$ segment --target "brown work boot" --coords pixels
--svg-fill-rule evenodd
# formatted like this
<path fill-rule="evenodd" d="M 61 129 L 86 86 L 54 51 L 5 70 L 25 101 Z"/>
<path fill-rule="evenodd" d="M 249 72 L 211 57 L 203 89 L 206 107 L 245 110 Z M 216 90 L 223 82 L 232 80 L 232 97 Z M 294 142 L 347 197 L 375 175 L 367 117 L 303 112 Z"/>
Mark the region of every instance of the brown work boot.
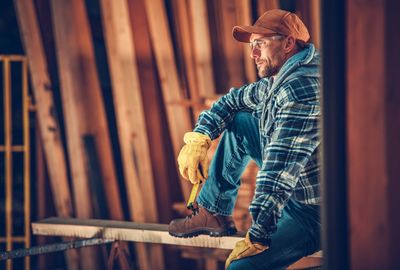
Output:
<path fill-rule="evenodd" d="M 231 216 L 224 216 L 210 213 L 207 209 L 200 207 L 190 215 L 185 218 L 181 219 L 175 219 L 170 222 L 169 227 L 169 234 L 176 237 L 193 237 L 202 234 L 204 234 L 216 237 L 231 235 L 235 234 L 237 230 L 236 229 L 233 220 Z"/>

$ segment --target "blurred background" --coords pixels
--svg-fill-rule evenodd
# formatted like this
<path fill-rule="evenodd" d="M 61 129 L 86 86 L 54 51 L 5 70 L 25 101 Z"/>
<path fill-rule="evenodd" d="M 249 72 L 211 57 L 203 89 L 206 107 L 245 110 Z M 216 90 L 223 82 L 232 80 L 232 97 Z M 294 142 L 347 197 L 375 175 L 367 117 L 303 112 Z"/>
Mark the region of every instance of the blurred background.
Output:
<path fill-rule="evenodd" d="M 398 162 L 399 140 L 399 93 L 397 85 L 399 35 L 394 35 L 399 7 L 396 1 L 326 1 L 321 9 L 319 0 L 14 0 L 1 0 L 0 8 L 0 165 L 0 251 L 59 242 L 67 239 L 31 235 L 30 223 L 50 216 L 106 219 L 167 224 L 170 219 L 187 215 L 186 204 L 192 186 L 180 178 L 176 165 L 176 158 L 183 143 L 183 134 L 192 129 L 199 114 L 232 87 L 238 87 L 257 79 L 255 66 L 249 57 L 249 47 L 234 40 L 231 34 L 232 26 L 240 24 L 252 24 L 260 14 L 272 8 L 279 8 L 298 13 L 310 30 L 311 40 L 318 49 L 323 42 L 324 168 L 324 219 L 325 247 L 330 252 L 323 255 L 331 269 L 359 269 L 395 269 L 399 259 L 395 252 L 399 249 L 399 200 L 396 192 L 400 191 Z M 166 245 L 144 245 L 125 242 L 120 247 L 133 269 L 221 269 L 229 251 Z M 0 262 L 0 269 L 105 269 L 110 262 L 111 244 Z M 235 222 L 239 230 L 245 231 L 251 223 L 247 208 L 252 197 L 257 169 L 254 164 L 250 164 L 243 176 L 234 215 Z M 112 267 L 124 269 L 117 258 Z M 210 157 L 218 144 L 214 141 Z M 321 16 L 321 10 L 330 16 Z"/>
<path fill-rule="evenodd" d="M 49 237 L 35 237 L 30 234 L 29 223 L 51 216 L 108 219 L 160 223 L 168 223 L 172 219 L 186 214 L 185 204 L 192 186 L 179 178 L 175 160 L 183 141 L 183 134 L 192 129 L 199 113 L 232 87 L 237 87 L 256 80 L 256 69 L 250 57 L 248 45 L 235 42 L 231 34 L 232 26 L 239 24 L 252 24 L 261 13 L 273 8 L 281 8 L 297 13 L 310 29 L 313 42 L 319 46 L 319 0 L 285 1 L 255 0 L 201 0 L 113 1 L 109 0 L 65 1 L 32 0 L 21 1 L 3 0 L 0 4 L 0 23 L 1 85 L 5 86 L 1 96 L 0 166 L 2 172 L 0 180 L 0 251 L 54 242 L 60 240 Z M 227 251 L 162 246 L 163 258 L 157 269 L 216 269 L 222 265 Z M 257 167 L 252 163 L 245 172 L 234 217 L 239 230 L 246 230 L 251 222 L 247 208 L 252 197 Z M 42 269 L 67 268 L 69 257 L 60 252 L 7 262 L 1 261 L 0 268 L 15 269 Z M 110 247 L 106 245 L 101 248 L 91 248 L 93 258 L 85 257 L 91 267 L 104 269 Z M 135 257 L 135 245 L 130 245 L 129 250 L 136 269 L 140 264 Z M 217 146 L 215 141 L 210 157 Z"/>

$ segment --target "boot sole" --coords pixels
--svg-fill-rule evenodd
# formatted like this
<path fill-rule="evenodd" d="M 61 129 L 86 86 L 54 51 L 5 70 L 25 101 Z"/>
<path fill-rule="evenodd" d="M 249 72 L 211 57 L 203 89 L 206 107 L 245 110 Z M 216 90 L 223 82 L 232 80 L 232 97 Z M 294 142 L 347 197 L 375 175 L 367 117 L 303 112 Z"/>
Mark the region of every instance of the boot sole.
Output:
<path fill-rule="evenodd" d="M 217 237 L 230 236 L 236 234 L 237 232 L 236 228 L 229 228 L 228 230 L 220 232 L 216 231 L 212 231 L 205 229 L 195 231 L 187 233 L 177 233 L 169 232 L 170 235 L 175 237 L 182 238 L 188 238 L 195 237 L 199 235 L 208 235 L 212 237 Z"/>

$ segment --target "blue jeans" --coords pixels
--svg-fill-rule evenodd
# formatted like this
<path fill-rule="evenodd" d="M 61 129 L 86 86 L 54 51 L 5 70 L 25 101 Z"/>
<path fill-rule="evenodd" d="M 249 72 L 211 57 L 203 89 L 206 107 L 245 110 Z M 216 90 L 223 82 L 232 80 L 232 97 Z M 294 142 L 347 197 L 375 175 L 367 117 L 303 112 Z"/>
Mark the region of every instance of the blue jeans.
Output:
<path fill-rule="evenodd" d="M 213 212 L 223 215 L 231 215 L 235 204 L 240 183 L 240 178 L 249 161 L 253 159 L 260 168 L 262 162 L 258 120 L 249 113 L 240 112 L 235 117 L 232 123 L 223 134 L 210 166 L 208 178 L 201 190 L 197 200 L 200 205 Z M 320 250 L 320 231 L 319 206 L 306 205 L 289 198 L 277 225 L 277 230 L 271 237 L 271 247 L 260 254 L 232 262 L 228 270 L 241 269 L 282 269 L 301 258 Z"/>

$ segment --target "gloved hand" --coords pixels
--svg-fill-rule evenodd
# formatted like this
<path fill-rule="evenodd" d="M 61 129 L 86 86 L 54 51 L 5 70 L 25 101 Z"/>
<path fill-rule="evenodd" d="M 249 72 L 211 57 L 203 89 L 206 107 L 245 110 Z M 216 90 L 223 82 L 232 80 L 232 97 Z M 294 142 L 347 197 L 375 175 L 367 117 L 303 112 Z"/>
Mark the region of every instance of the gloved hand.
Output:
<path fill-rule="evenodd" d="M 241 259 L 247 257 L 256 255 L 268 249 L 270 247 L 267 245 L 265 245 L 261 243 L 256 242 L 252 243 L 249 232 L 247 232 L 245 239 L 238 241 L 235 246 L 225 263 L 225 269 L 227 269 L 231 263 L 232 261 Z"/>
<path fill-rule="evenodd" d="M 187 132 L 184 136 L 184 142 L 186 143 L 181 150 L 177 159 L 181 175 L 187 180 L 194 184 L 198 183 L 199 181 L 203 181 L 208 177 L 208 173 L 209 161 L 207 156 L 207 152 L 211 144 L 211 140 L 209 136 L 196 132 Z"/>

